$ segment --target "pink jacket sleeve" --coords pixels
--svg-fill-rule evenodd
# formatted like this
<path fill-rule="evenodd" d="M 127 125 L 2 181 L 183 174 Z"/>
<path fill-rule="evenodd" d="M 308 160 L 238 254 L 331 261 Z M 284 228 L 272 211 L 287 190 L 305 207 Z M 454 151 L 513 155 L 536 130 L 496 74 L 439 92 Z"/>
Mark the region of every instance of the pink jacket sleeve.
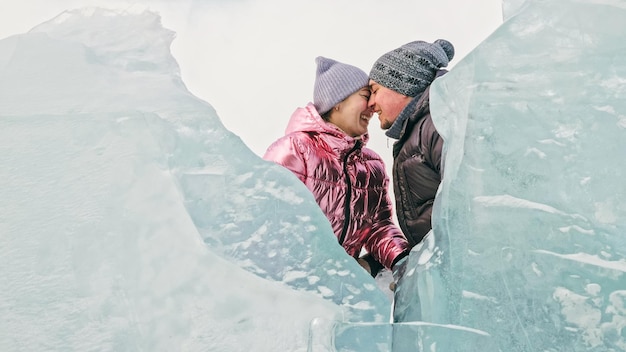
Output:
<path fill-rule="evenodd" d="M 366 243 L 365 248 L 379 262 L 388 269 L 391 269 L 392 265 L 396 262 L 396 258 L 407 253 L 410 250 L 408 242 L 399 227 L 394 224 L 392 218 L 392 207 L 388 193 L 385 190 L 382 202 L 372 210 L 374 215 L 372 220 L 371 233 Z"/>
<path fill-rule="evenodd" d="M 296 138 L 286 136 L 279 139 L 269 146 L 264 155 L 263 159 L 277 163 L 290 170 L 303 182 L 305 181 L 306 169 L 305 159 L 303 155 L 301 146 Z"/>

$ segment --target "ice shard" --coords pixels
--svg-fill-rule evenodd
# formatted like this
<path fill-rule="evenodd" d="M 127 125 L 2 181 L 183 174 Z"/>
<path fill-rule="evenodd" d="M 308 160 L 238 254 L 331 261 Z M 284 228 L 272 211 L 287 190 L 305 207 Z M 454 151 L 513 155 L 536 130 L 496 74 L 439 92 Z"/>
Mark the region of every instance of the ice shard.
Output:
<path fill-rule="evenodd" d="M 417 321 L 468 327 L 487 333 L 495 344 L 493 351 L 626 351 L 626 184 L 623 179 L 626 173 L 626 45 L 622 39 L 626 29 L 626 1 L 539 1 L 509 2 L 506 22 L 432 86 L 431 109 L 435 123 L 445 141 L 445 174 L 436 201 L 432 235 L 410 255 L 413 270 L 400 287 L 400 301 L 394 314 L 396 321 Z"/>
<path fill-rule="evenodd" d="M 253 154 L 238 137 L 226 130 L 210 105 L 189 93 L 180 77 L 178 65 L 169 51 L 175 33 L 162 27 L 159 16 L 149 11 L 136 13 L 89 8 L 65 12 L 25 33 L 0 40 L 0 258 L 0 351 L 86 351 L 90 350 L 203 351 L 303 351 L 308 348 L 310 322 L 314 319 L 349 322 L 388 322 L 389 302 L 371 277 L 338 245 L 330 226 L 308 190 L 288 171 Z"/>

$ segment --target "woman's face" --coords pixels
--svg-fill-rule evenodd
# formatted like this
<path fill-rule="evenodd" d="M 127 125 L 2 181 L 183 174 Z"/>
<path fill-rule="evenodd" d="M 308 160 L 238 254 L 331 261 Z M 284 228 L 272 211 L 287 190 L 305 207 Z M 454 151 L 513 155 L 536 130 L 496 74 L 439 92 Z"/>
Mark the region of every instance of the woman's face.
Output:
<path fill-rule="evenodd" d="M 330 115 L 329 121 L 338 127 L 348 135 L 354 137 L 360 136 L 367 133 L 369 122 L 373 114 L 373 110 L 367 106 L 370 95 L 370 91 L 369 87 L 365 87 L 349 96 L 334 107 Z"/>

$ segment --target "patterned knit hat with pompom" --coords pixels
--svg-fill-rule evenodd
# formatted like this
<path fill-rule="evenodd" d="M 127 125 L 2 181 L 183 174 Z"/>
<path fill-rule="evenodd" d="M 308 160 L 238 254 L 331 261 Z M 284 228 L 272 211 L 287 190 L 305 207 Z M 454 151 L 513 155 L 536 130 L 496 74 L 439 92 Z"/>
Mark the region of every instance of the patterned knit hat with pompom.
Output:
<path fill-rule="evenodd" d="M 406 96 L 414 97 L 422 93 L 433 81 L 439 69 L 447 66 L 454 56 L 454 48 L 452 44 L 446 40 L 442 39 L 438 39 L 434 43 L 430 43 L 422 41 L 416 41 L 408 43 L 381 56 L 374 64 L 369 75 L 370 79 L 381 85 Z"/>

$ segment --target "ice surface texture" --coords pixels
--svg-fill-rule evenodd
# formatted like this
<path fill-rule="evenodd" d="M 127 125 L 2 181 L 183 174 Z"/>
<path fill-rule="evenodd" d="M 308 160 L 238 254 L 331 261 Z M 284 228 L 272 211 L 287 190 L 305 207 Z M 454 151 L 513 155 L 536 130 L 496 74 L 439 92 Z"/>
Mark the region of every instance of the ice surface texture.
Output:
<path fill-rule="evenodd" d="M 0 258 L 0 350 L 5 351 L 284 351 L 306 351 L 310 320 L 386 322 L 390 316 L 389 302 L 373 281 L 338 244 L 327 221 L 308 191 L 290 172 L 253 154 L 238 137 L 226 130 L 211 106 L 189 93 L 180 77 L 178 65 L 169 51 L 175 33 L 162 27 L 159 16 L 151 12 L 129 13 L 96 9 L 70 10 L 26 33 L 0 40 Z"/>
<path fill-rule="evenodd" d="M 212 106 L 188 93 L 169 48 L 174 36 L 153 12 L 123 13 L 94 9 L 71 10 L 27 33 L 0 40 L 0 258 L 0 351 L 91 350 L 208 351 L 414 351 L 626 351 L 626 192 L 624 155 L 626 151 L 626 84 L 626 6 L 624 1 L 507 1 L 504 24 L 433 86 L 431 98 L 433 118 L 446 142 L 445 174 L 434 212 L 434 232 L 411 254 L 406 278 L 400 285 L 395 317 L 401 323 L 387 324 L 389 303 L 374 281 L 338 246 L 329 225 L 306 188 L 288 171 L 260 159 L 222 125 Z"/>
<path fill-rule="evenodd" d="M 622 39 L 626 29 L 626 1 L 526 1 L 498 29 L 433 86 L 431 100 L 433 119 L 445 142 L 445 175 L 435 206 L 433 236 L 411 255 L 414 278 L 403 285 L 404 295 L 394 315 L 401 321 L 417 321 L 464 326 L 488 333 L 501 351 L 626 351 L 626 162 L 626 45 Z"/>

